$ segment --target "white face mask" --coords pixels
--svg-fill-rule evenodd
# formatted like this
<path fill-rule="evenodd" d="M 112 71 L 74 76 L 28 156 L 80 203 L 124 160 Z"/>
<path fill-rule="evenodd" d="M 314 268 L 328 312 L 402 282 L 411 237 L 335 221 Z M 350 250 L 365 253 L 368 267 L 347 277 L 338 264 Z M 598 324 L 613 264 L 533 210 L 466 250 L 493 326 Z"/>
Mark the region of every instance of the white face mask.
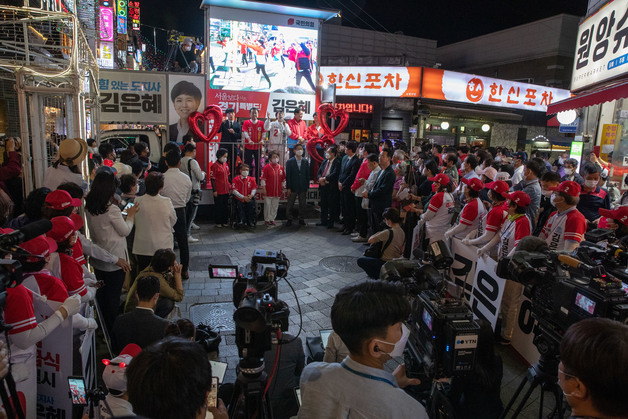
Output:
<path fill-rule="evenodd" d="M 243 177 L 247 177 L 249 173 L 249 171 L 247 170 L 245 170 L 241 172 L 241 176 Z"/>
<path fill-rule="evenodd" d="M 494 161 L 499 162 L 501 162 L 502 158 L 502 157 L 498 155 L 498 156 L 495 157 Z"/>
<path fill-rule="evenodd" d="M 547 198 L 550 198 L 552 196 L 553 192 L 548 190 L 542 190 L 542 195 Z"/>
<path fill-rule="evenodd" d="M 570 176 L 573 174 L 573 169 L 568 169 L 566 168 L 564 169 L 565 175 Z"/>
<path fill-rule="evenodd" d="M 277 164 L 279 161 L 279 159 L 277 158 L 273 158 L 272 161 L 272 163 Z"/>
<path fill-rule="evenodd" d="M 598 181 L 594 180 L 585 180 L 584 185 L 589 188 L 594 188 L 598 185 Z"/>
<path fill-rule="evenodd" d="M 227 161 L 227 157 L 222 157 L 218 160 L 222 163 L 225 163 Z"/>
<path fill-rule="evenodd" d="M 328 161 L 331 157 L 329 153 L 325 153 L 325 157 Z"/>
<path fill-rule="evenodd" d="M 410 333 L 409 329 L 407 328 L 405 324 L 402 324 L 402 335 L 401 339 L 397 342 L 393 344 L 393 343 L 380 340 L 376 340 L 379 342 L 391 345 L 395 345 L 392 351 L 388 353 L 380 350 L 388 355 L 393 358 L 397 357 L 402 356 Z"/>
<path fill-rule="evenodd" d="M 303 154 L 303 150 L 299 150 L 301 149 L 297 150 L 296 149 L 295 154 L 298 156 L 302 156 Z"/>
<path fill-rule="evenodd" d="M 562 157 L 558 159 L 558 163 L 561 165 L 565 164 L 564 163 L 564 159 Z"/>
<path fill-rule="evenodd" d="M 552 194 L 550 200 L 550 201 L 552 205 L 552 206 L 556 207 L 557 196 L 554 194 Z"/>

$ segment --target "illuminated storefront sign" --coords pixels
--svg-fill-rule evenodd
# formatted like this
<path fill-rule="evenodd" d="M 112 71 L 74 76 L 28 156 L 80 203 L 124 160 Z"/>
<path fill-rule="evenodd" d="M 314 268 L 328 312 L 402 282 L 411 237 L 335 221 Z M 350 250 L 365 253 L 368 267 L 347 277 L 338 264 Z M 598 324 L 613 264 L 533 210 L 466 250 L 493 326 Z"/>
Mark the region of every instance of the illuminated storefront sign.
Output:
<path fill-rule="evenodd" d="M 340 96 L 396 97 L 418 97 L 420 91 L 421 67 L 321 67 L 319 81 L 321 85 L 336 84 L 336 94 Z"/>
<path fill-rule="evenodd" d="M 131 22 L 131 26 L 132 30 L 136 31 L 140 31 L 140 1 L 130 1 L 128 5 L 128 9 L 129 15 L 128 17 Z"/>
<path fill-rule="evenodd" d="M 369 114 L 373 112 L 373 105 L 364 103 L 338 103 L 335 105 L 336 109 L 344 110 L 345 112 L 352 113 L 362 113 Z"/>
<path fill-rule="evenodd" d="M 127 0 L 117 0 L 117 30 L 118 34 L 127 34 Z"/>
<path fill-rule="evenodd" d="M 571 90 L 576 91 L 601 82 L 618 77 L 628 72 L 628 0 L 614 0 L 603 7 L 579 25 L 572 78 Z"/>
<path fill-rule="evenodd" d="M 107 41 L 111 42 L 114 38 L 114 12 L 113 8 L 107 7 L 100 7 L 100 34 L 99 39 L 102 41 Z"/>
<path fill-rule="evenodd" d="M 551 103 L 569 98 L 571 94 L 568 90 L 491 78 L 475 75 L 430 68 L 423 68 L 423 76 L 421 96 L 426 98 L 467 103 L 545 112 Z"/>

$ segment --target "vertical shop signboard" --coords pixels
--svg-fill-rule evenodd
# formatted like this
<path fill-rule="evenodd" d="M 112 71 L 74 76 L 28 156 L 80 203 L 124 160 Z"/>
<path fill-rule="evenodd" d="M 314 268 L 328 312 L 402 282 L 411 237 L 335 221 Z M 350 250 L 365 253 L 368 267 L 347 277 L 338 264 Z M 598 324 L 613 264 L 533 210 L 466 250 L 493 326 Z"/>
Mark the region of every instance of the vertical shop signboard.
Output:
<path fill-rule="evenodd" d="M 609 160 L 608 159 L 608 154 L 614 150 L 616 140 L 619 128 L 619 124 L 604 124 L 601 137 L 600 158 L 605 161 Z"/>

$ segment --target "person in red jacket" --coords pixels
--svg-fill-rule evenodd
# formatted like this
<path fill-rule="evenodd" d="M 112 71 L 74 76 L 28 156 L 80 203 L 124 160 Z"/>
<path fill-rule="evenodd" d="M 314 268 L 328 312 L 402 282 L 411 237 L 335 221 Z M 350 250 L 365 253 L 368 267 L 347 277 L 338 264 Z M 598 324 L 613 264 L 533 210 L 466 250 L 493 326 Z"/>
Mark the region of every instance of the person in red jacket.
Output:
<path fill-rule="evenodd" d="M 258 119 L 259 110 L 256 108 L 251 108 L 250 113 L 251 119 L 244 122 L 242 126 L 242 135 L 245 149 L 244 152 L 244 161 L 250 168 L 254 163 L 255 170 L 255 179 L 258 179 L 261 171 L 262 162 L 261 155 L 261 151 L 263 144 L 264 122 Z"/>
<path fill-rule="evenodd" d="M 316 88 L 312 80 L 311 74 L 312 68 L 311 49 L 311 43 L 309 48 L 305 43 L 301 43 L 300 45 L 296 47 L 296 54 L 294 58 L 296 70 L 296 82 L 299 87 L 302 79 L 305 78 L 308 83 L 313 91 L 316 91 Z"/>
<path fill-rule="evenodd" d="M 271 151 L 270 156 L 270 163 L 265 166 L 262 173 L 261 181 L 261 185 L 264 190 L 264 210 L 265 226 L 276 225 L 275 219 L 276 219 L 279 202 L 279 200 L 285 187 L 286 175 L 284 168 L 279 163 L 279 153 L 276 151 Z"/>
<path fill-rule="evenodd" d="M 253 177 L 249 177 L 249 166 L 246 164 L 242 164 L 240 175 L 234 178 L 232 184 L 232 193 L 236 198 L 236 202 L 238 213 L 238 223 L 235 227 L 246 226 L 254 228 L 256 224 L 255 217 L 255 197 L 257 186 L 256 182 Z"/>
<path fill-rule="evenodd" d="M 294 157 L 294 146 L 298 143 L 305 147 L 306 136 L 307 128 L 308 130 L 307 124 L 303 119 L 304 111 L 300 108 L 295 108 L 293 118 L 287 122 L 290 129 L 291 133 L 288 139 L 288 143 L 289 155 L 290 158 Z"/>
<path fill-rule="evenodd" d="M 228 158 L 228 153 L 226 149 L 220 148 L 216 154 L 217 160 L 212 165 L 210 169 L 210 175 L 215 207 L 215 221 L 217 227 L 228 227 L 228 198 L 231 187 L 229 180 L 230 172 L 227 162 Z"/>

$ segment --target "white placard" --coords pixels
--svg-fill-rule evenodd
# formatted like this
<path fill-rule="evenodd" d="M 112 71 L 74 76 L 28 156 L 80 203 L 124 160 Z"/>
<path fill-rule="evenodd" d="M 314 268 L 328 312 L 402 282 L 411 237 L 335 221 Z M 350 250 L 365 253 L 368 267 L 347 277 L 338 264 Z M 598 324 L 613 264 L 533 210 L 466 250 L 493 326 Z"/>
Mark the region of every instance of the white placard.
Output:
<path fill-rule="evenodd" d="M 491 323 L 493 330 L 495 330 L 502 298 L 506 282 L 506 280 L 496 275 L 497 262 L 491 258 L 485 255 L 477 261 L 472 294 L 469 303 L 476 318 L 481 318 L 486 320 Z"/>

